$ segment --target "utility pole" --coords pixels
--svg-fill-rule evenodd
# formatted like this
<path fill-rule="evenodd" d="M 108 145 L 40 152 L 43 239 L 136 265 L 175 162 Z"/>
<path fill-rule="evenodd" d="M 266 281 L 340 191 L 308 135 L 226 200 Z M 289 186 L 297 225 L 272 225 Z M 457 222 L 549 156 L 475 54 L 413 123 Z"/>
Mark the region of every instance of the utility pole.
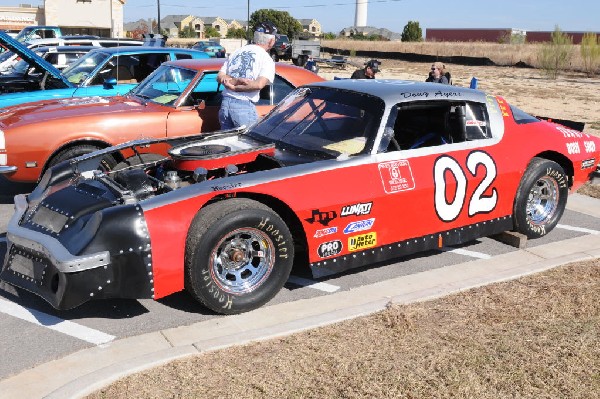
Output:
<path fill-rule="evenodd" d="M 247 43 L 249 44 L 251 43 L 250 30 L 250 0 L 248 0 L 247 3 L 247 27 L 246 31 L 247 35 Z"/>
<path fill-rule="evenodd" d="M 161 18 L 160 13 L 160 0 L 157 0 L 158 16 L 157 24 L 157 28 L 158 32 L 157 32 L 160 36 L 161 32 L 161 27 L 160 22 Z"/>

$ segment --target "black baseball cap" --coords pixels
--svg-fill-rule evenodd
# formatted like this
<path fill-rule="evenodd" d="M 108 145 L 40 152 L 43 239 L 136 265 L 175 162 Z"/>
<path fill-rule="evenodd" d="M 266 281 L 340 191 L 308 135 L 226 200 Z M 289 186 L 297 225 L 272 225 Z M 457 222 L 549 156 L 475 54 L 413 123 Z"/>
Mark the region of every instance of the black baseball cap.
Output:
<path fill-rule="evenodd" d="M 379 71 L 379 67 L 381 64 L 381 62 L 377 60 L 369 60 L 366 64 L 366 66 L 371 68 L 374 71 L 372 72 L 377 72 Z"/>

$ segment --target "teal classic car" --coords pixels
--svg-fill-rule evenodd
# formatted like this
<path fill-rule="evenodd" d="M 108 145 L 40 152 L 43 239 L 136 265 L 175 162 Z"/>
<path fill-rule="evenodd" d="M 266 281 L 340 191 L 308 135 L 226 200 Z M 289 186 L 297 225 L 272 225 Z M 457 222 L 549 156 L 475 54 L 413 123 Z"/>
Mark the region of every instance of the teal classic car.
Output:
<path fill-rule="evenodd" d="M 42 72 L 39 77 L 39 90 L 36 85 L 21 88 L 12 86 L 0 95 L 0 108 L 35 101 L 75 97 L 94 96 L 111 96 L 125 94 L 158 67 L 162 62 L 183 59 L 199 59 L 210 58 L 205 52 L 195 50 L 166 47 L 132 46 L 105 48 L 99 48 L 91 51 L 61 72 L 26 47 L 3 32 L 0 32 L 0 44 L 6 49 L 14 52 Z"/>

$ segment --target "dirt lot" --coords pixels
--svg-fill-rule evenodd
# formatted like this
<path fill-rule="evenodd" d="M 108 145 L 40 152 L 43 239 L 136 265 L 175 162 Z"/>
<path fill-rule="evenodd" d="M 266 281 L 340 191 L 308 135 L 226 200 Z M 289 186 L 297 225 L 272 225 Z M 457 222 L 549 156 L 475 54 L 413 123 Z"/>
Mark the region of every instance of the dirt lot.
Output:
<path fill-rule="evenodd" d="M 588 398 L 600 396 L 600 260 L 571 265 L 516 281 L 497 284 L 436 300 L 407 306 L 393 306 L 381 313 L 281 339 L 223 350 L 180 361 L 126 378 L 90 396 L 94 398 L 427 398 L 454 397 L 491 398 Z M 585 132 L 600 136 L 600 79 L 591 79 L 576 73 L 561 76 L 557 81 L 549 80 L 538 70 L 506 67 L 470 67 L 449 65 L 455 84 L 467 87 L 473 75 L 479 79 L 481 89 L 502 96 L 511 103 L 533 114 L 586 122 Z M 383 70 L 377 77 L 424 80 L 431 65 L 383 60 Z M 349 76 L 354 68 L 339 71 L 321 67 L 320 74 L 328 78 Z M 600 198 L 600 190 L 587 187 L 588 193 Z M 354 59 L 358 65 L 366 60 Z"/>

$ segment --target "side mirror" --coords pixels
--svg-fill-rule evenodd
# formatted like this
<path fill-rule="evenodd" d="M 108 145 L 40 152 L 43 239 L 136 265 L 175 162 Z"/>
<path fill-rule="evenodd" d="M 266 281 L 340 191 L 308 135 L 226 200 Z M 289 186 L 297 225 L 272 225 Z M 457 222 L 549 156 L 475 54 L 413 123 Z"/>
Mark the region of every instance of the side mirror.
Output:
<path fill-rule="evenodd" d="M 196 105 L 194 105 L 194 108 L 197 110 L 204 110 L 206 107 L 206 103 L 204 99 L 200 99 Z"/>
<path fill-rule="evenodd" d="M 104 80 L 103 87 L 105 89 L 112 89 L 117 85 L 117 81 L 116 78 L 109 78 Z"/>

